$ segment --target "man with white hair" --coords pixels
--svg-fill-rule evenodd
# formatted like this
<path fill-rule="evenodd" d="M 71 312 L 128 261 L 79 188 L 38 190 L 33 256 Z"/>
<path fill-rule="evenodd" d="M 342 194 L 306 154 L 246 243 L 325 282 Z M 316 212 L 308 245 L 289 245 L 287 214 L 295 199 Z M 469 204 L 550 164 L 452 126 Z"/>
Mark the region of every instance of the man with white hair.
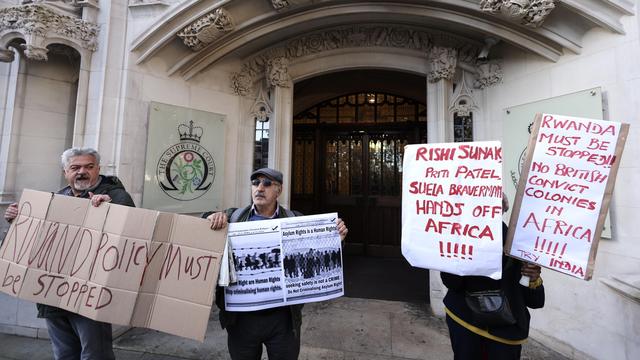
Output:
<path fill-rule="evenodd" d="M 96 321 L 74 313 L 53 306 L 38 304 L 38 317 L 45 318 L 52 346 L 55 359 L 60 360 L 82 359 L 101 360 L 110 360 L 115 359 L 112 347 L 112 333 L 111 324 Z M 111 202 L 122 205 L 135 207 L 134 202 L 118 178 L 114 176 L 100 175 L 100 155 L 96 150 L 89 148 L 72 148 L 63 152 L 61 158 L 64 176 L 69 185 L 57 192 L 58 194 L 91 199 L 92 206 L 98 206 L 103 202 Z M 4 216 L 9 223 L 18 216 L 18 203 L 13 203 L 6 210 Z"/>

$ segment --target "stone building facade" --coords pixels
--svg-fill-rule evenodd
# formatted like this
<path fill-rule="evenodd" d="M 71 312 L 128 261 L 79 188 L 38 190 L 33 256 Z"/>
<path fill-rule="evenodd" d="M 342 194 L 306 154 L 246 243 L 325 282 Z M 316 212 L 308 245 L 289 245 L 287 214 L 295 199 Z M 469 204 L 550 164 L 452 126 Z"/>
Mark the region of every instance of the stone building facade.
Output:
<path fill-rule="evenodd" d="M 102 172 L 120 176 L 138 206 L 143 205 L 146 152 L 150 103 L 156 102 L 221 114 L 226 117 L 222 207 L 249 202 L 245 183 L 256 162 L 256 125 L 269 121 L 268 138 L 260 162 L 283 171 L 286 184 L 296 183 L 295 117 L 317 104 L 347 94 L 394 94 L 423 103 L 427 142 L 448 142 L 457 139 L 456 115 L 473 120 L 465 123 L 471 140 L 502 140 L 505 109 L 598 87 L 603 93 L 603 118 L 632 124 L 611 208 L 611 239 L 601 241 L 594 279 L 586 283 L 549 271 L 543 272 L 548 296 L 546 307 L 533 313 L 532 337 L 573 358 L 632 359 L 640 357 L 640 223 L 637 219 L 640 173 L 635 157 L 640 151 L 640 137 L 634 127 L 640 125 L 640 19 L 636 14 L 637 2 L 629 0 L 452 0 L 448 1 L 234 0 L 0 0 L 0 209 L 19 198 L 22 188 L 54 191 L 63 184 L 59 162 L 60 151 L 73 145 L 97 147 L 102 156 Z M 32 304 L 4 297 L 0 301 L 0 330 L 44 337 Z M 435 312 L 443 315 L 441 302 L 444 292 L 436 272 L 431 272 L 428 298 Z M 290 189 L 280 200 L 286 205 L 297 202 Z"/>

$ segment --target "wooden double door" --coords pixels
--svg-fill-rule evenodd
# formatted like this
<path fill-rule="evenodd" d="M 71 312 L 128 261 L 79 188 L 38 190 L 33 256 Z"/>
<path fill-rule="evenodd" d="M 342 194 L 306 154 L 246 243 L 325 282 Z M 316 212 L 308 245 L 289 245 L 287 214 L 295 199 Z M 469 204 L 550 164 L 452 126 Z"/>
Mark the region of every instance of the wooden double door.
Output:
<path fill-rule="evenodd" d="M 294 129 L 294 139 L 292 179 L 292 208 L 308 213 L 338 212 L 349 228 L 349 234 L 346 241 L 345 252 L 351 254 L 391 257 L 400 256 L 402 163 L 405 145 L 420 142 L 426 131 L 422 126 L 409 126 L 377 128 L 327 128 Z"/>

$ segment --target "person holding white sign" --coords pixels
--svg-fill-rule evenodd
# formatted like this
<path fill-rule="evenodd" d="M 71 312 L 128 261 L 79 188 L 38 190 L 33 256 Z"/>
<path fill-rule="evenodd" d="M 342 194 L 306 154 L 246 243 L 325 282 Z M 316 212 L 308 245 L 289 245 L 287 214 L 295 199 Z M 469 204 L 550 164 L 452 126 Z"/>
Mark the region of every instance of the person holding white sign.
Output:
<path fill-rule="evenodd" d="M 49 335 L 51 340 L 54 358 L 58 360 L 65 359 L 79 359 L 108 360 L 115 359 L 112 347 L 112 328 L 111 324 L 90 319 L 81 315 L 64 310 L 57 307 L 41 304 L 37 304 L 38 310 L 38 317 L 45 318 Z M 135 207 L 133 200 L 117 177 L 100 175 L 100 154 L 92 148 L 72 148 L 63 152 L 61 156 L 64 176 L 69 186 L 57 191 L 58 194 L 90 199 L 93 206 L 98 206 L 104 202 L 111 202 L 122 205 Z M 12 222 L 18 215 L 18 204 L 14 203 L 9 206 L 5 212 L 4 217 L 8 222 Z"/>
<path fill-rule="evenodd" d="M 223 287 L 216 287 L 216 303 L 220 310 L 220 320 L 222 327 L 227 329 L 228 337 L 228 347 L 230 355 L 233 360 L 261 360 L 263 343 L 266 347 L 269 359 L 293 360 L 298 359 L 300 348 L 300 332 L 302 317 L 302 305 L 293 305 L 277 307 L 262 310 L 243 312 L 233 312 L 225 310 L 225 299 Z M 251 184 L 252 204 L 244 208 L 231 208 L 221 212 L 203 214 L 211 223 L 211 228 L 217 230 L 226 227 L 229 222 L 256 221 L 302 215 L 278 205 L 277 199 L 282 192 L 283 176 L 281 172 L 270 168 L 263 168 L 255 171 L 250 176 Z M 346 237 L 348 230 L 342 219 L 336 218 L 336 225 L 342 241 Z"/>
<path fill-rule="evenodd" d="M 520 359 L 522 345 L 528 338 L 530 315 L 527 308 L 543 308 L 545 299 L 545 295 L 539 266 L 522 262 L 514 258 L 502 255 L 502 279 L 496 280 L 483 276 L 460 276 L 444 272 L 440 273 L 442 280 L 448 290 L 443 301 L 445 305 L 446 321 L 449 329 L 451 344 L 455 360 L 489 359 L 494 360 L 513 360 Z M 508 210 L 508 201 L 503 194 L 503 212 Z M 524 275 L 530 279 L 524 286 L 519 283 Z M 503 240 L 506 239 L 507 227 L 503 222 Z M 492 305 L 501 303 L 505 305 L 492 307 Z"/>

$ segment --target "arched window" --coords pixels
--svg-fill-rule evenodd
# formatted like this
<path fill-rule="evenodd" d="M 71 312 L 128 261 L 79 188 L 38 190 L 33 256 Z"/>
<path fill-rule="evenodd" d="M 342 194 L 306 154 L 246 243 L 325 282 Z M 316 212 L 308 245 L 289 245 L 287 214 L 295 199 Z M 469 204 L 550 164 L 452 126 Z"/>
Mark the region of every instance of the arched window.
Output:
<path fill-rule="evenodd" d="M 321 192 L 328 194 L 355 194 L 363 191 L 363 173 L 367 174 L 368 193 L 395 194 L 399 188 L 398 180 L 401 172 L 402 149 L 407 143 L 426 142 L 426 105 L 415 100 L 392 94 L 376 92 L 363 92 L 344 95 L 321 102 L 295 115 L 293 119 L 294 127 L 292 177 L 292 196 L 312 196 Z M 323 185 L 319 184 L 319 176 L 324 177 Z"/>
<path fill-rule="evenodd" d="M 311 124 L 372 124 L 418 122 L 426 122 L 426 109 L 425 105 L 412 99 L 390 94 L 371 92 L 365 92 L 340 96 L 320 103 L 294 116 L 294 125 Z"/>
<path fill-rule="evenodd" d="M 256 118 L 255 123 L 255 131 L 254 154 L 254 161 L 253 168 L 254 170 L 268 166 L 269 133 L 269 117 L 265 118 L 267 119 L 261 120 Z"/>
<path fill-rule="evenodd" d="M 458 111 L 454 113 L 454 142 L 469 142 L 473 141 L 473 112 L 469 111 L 469 105 L 465 99 L 460 99 L 457 105 Z"/>
<path fill-rule="evenodd" d="M 265 92 L 264 88 L 260 87 L 258 93 L 256 100 L 252 106 L 251 115 L 254 121 L 255 127 L 254 150 L 253 170 L 261 168 L 268 167 L 269 145 L 269 133 L 270 117 L 272 113 L 272 110 Z"/>

